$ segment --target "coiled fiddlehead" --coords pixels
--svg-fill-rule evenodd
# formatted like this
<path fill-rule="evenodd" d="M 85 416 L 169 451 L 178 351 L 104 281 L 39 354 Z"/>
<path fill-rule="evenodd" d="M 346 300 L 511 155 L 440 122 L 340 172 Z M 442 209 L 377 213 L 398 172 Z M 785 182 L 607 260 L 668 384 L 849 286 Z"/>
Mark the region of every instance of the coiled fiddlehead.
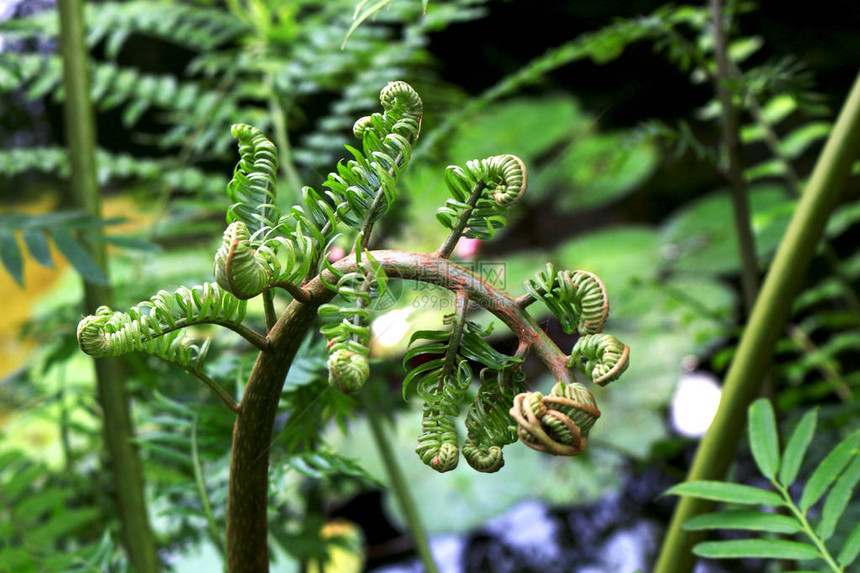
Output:
<path fill-rule="evenodd" d="M 478 471 L 489 473 L 497 471 L 504 465 L 502 447 L 517 441 L 517 433 L 509 413 L 510 407 L 516 394 L 525 391 L 524 384 L 525 377 L 520 364 L 515 364 L 500 371 L 484 369 L 480 373 L 481 385 L 474 402 L 469 406 L 465 422 L 467 433 L 467 439 L 462 449 L 463 455 L 471 467 Z"/>
<path fill-rule="evenodd" d="M 410 159 L 413 146 L 420 133 L 423 104 L 417 93 L 409 84 L 400 81 L 390 83 L 380 92 L 380 99 L 384 112 L 361 118 L 354 125 L 354 135 L 362 141 L 362 151 L 346 146 L 354 158 L 345 164 L 339 163 L 336 173 L 331 173 L 324 184 L 338 201 L 337 213 L 340 218 L 350 226 L 362 232 L 365 226 L 372 223 L 385 214 L 396 197 L 395 185 L 400 174 Z"/>
<path fill-rule="evenodd" d="M 457 467 L 459 456 L 459 439 L 452 419 L 458 415 L 466 392 L 474 376 L 469 361 L 473 360 L 487 365 L 484 372 L 505 370 L 518 361 L 493 349 L 485 340 L 489 332 L 473 322 L 464 319 L 465 299 L 458 297 L 458 312 L 444 317 L 444 323 L 452 326 L 449 331 L 422 331 L 414 333 L 411 343 L 419 339 L 429 340 L 429 343 L 409 350 L 404 357 L 404 365 L 416 359 L 425 361 L 410 370 L 404 382 L 404 395 L 412 383 L 416 383 L 418 395 L 424 400 L 421 431 L 416 452 L 425 464 L 441 473 Z M 471 465 L 480 471 L 494 471 L 501 466 L 501 444 L 494 418 L 490 386 L 486 386 L 483 401 L 470 410 L 471 420 L 470 441 L 464 447 L 464 454 Z M 480 425 L 487 423 L 486 433 L 481 434 Z"/>
<path fill-rule="evenodd" d="M 239 146 L 240 160 L 235 168 L 233 178 L 228 186 L 228 195 L 233 202 L 227 212 L 228 222 L 243 221 L 252 236 L 266 227 L 274 227 L 281 216 L 277 206 L 276 186 L 278 163 L 277 149 L 274 144 L 270 141 L 256 128 L 245 124 L 232 125 L 231 134 L 238 140 Z"/>
<path fill-rule="evenodd" d="M 269 244 L 260 244 L 256 249 L 252 246 L 248 229 L 243 221 L 235 221 L 228 226 L 224 233 L 221 248 L 216 252 L 214 272 L 216 281 L 220 286 L 240 299 L 249 299 L 256 296 L 278 279 L 280 268 L 277 255 Z"/>
<path fill-rule="evenodd" d="M 328 286 L 337 292 L 347 304 L 340 306 L 333 304 L 325 304 L 319 307 L 318 315 L 324 318 L 336 318 L 334 322 L 325 325 L 320 329 L 326 339 L 329 356 L 329 381 L 331 385 L 346 393 L 356 392 L 362 388 L 369 377 L 368 346 L 370 337 L 369 316 L 369 306 L 372 299 L 383 295 L 386 283 L 386 277 L 380 266 L 368 255 L 359 271 L 339 275 L 337 284 Z"/>
<path fill-rule="evenodd" d="M 506 222 L 506 210 L 524 194 L 527 186 L 527 171 L 522 161 L 514 155 L 500 155 L 484 159 L 468 161 L 465 167 L 449 166 L 445 173 L 445 181 L 452 196 L 436 213 L 437 218 L 443 226 L 458 232 L 467 238 L 490 239 Z"/>
<path fill-rule="evenodd" d="M 192 325 L 210 323 L 233 327 L 239 326 L 245 315 L 246 303 L 240 300 L 213 283 L 205 283 L 201 286 L 190 289 L 182 287 L 173 293 L 161 291 L 149 300 L 130 308 L 127 313 L 115 312 L 105 306 L 100 307 L 95 314 L 85 318 L 78 324 L 77 335 L 79 345 L 84 352 L 95 357 L 117 356 L 139 350 L 147 351 L 157 347 L 147 345 L 156 339 Z M 172 340 L 179 334 L 174 333 Z"/>
<path fill-rule="evenodd" d="M 569 368 L 575 365 L 581 372 L 588 375 L 596 384 L 603 386 L 619 378 L 627 368 L 629 364 L 629 347 L 614 337 L 608 334 L 596 334 L 581 336 L 574 346 L 568 364 Z"/>
<path fill-rule="evenodd" d="M 608 315 L 609 308 L 607 291 L 599 277 L 587 271 L 556 271 L 551 263 L 546 268 L 524 284 L 528 293 L 545 304 L 552 314 L 558 318 L 565 332 L 569 334 L 575 332 L 584 335 L 597 333 L 601 331 Z"/>
<path fill-rule="evenodd" d="M 556 455 L 570 456 L 580 454 L 586 449 L 588 433 L 600 414 L 593 396 L 586 387 L 577 383 L 567 384 L 558 381 L 549 394 L 545 396 L 538 392 L 526 392 L 516 395 L 510 413 L 516 422 L 518 435 L 523 443 L 536 450 Z"/>

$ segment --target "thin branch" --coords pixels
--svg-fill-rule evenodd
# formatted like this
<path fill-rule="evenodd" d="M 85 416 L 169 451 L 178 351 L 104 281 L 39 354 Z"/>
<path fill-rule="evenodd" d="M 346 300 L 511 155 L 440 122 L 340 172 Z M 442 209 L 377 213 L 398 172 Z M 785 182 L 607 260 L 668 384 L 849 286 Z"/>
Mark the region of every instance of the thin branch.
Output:
<path fill-rule="evenodd" d="M 209 500 L 206 490 L 202 472 L 199 454 L 197 436 L 197 416 L 196 414 L 193 421 L 191 438 L 192 454 L 192 462 L 194 473 L 195 481 L 203 510 L 210 532 L 212 539 L 222 556 L 225 555 L 224 541 L 219 532 Z"/>
<path fill-rule="evenodd" d="M 455 294 L 455 310 L 454 321 L 450 341 L 447 348 L 439 378 L 439 384 L 444 385 L 456 366 L 456 362 L 459 348 L 461 343 L 466 320 L 465 316 L 468 308 L 468 295 L 462 290 L 457 290 Z"/>
<path fill-rule="evenodd" d="M 304 304 L 311 304 L 313 301 L 313 295 L 311 292 L 304 288 L 288 281 L 281 281 L 272 286 L 280 288 L 285 290 L 297 301 Z"/>
<path fill-rule="evenodd" d="M 715 86 L 722 110 L 722 144 L 727 155 L 728 165 L 725 174 L 729 181 L 733 208 L 734 220 L 741 260 L 741 279 L 746 316 L 750 313 L 758 292 L 759 282 L 755 253 L 755 243 L 751 227 L 749 202 L 743 172 L 743 166 L 740 155 L 740 141 L 738 133 L 738 113 L 732 101 L 732 94 L 727 85 L 731 80 L 732 75 L 727 54 L 727 41 L 724 29 L 721 5 L 722 0 L 709 0 L 711 12 L 714 38 L 714 48 L 717 65 L 717 75 L 715 79 Z"/>
<path fill-rule="evenodd" d="M 189 374 L 195 377 L 209 387 L 228 408 L 235 413 L 239 414 L 241 410 L 241 406 L 233 398 L 230 394 L 212 379 L 203 373 L 187 365 L 168 359 L 161 355 L 153 353 L 146 352 L 148 355 L 156 357 L 166 363 L 180 368 Z"/>
<path fill-rule="evenodd" d="M 224 320 L 218 320 L 216 319 L 203 322 L 200 324 L 215 324 L 230 329 L 238 334 L 261 351 L 267 351 L 271 349 L 268 341 L 265 336 L 250 328 L 242 324 L 231 322 Z M 165 329 L 165 333 L 170 331 Z M 183 326 L 177 326 L 178 329 Z"/>
<path fill-rule="evenodd" d="M 470 193 L 467 203 L 467 208 L 461 212 L 455 225 L 446 239 L 437 251 L 436 255 L 441 258 L 448 258 L 455 248 L 467 225 L 470 216 L 482 194 L 486 186 L 483 180 L 478 180 Z"/>

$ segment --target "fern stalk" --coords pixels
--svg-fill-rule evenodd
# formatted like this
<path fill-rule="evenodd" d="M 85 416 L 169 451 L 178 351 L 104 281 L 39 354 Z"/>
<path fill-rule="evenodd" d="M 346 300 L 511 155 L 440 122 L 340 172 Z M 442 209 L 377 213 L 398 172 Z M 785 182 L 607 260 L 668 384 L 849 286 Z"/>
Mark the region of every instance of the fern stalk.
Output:
<path fill-rule="evenodd" d="M 687 480 L 718 480 L 723 478 L 734 455 L 736 446 L 744 427 L 746 409 L 757 393 L 769 367 L 769 356 L 784 327 L 793 301 L 823 233 L 827 221 L 851 172 L 851 166 L 860 153 L 860 76 L 858 76 L 814 169 L 810 180 L 781 242 L 754 307 L 723 385 L 723 393 L 717 413 L 697 452 Z M 711 503 L 690 497 L 679 500 L 655 566 L 654 573 L 685 573 L 692 570 L 695 560 L 691 550 L 701 534 L 681 530 L 682 524 L 692 517 L 708 510 Z"/>
<path fill-rule="evenodd" d="M 104 419 L 103 433 L 109 459 L 124 544 L 132 564 L 138 573 L 154 573 L 160 569 L 155 544 L 150 527 L 144 494 L 144 481 L 141 463 L 134 443 L 129 401 L 119 360 L 113 357 L 94 361 L 99 401 Z M 95 123 L 90 96 L 88 55 L 84 40 L 83 6 L 81 0 L 58 0 L 58 11 L 60 22 L 60 47 L 64 64 L 65 108 L 65 128 L 71 168 L 71 186 L 77 206 L 98 219 L 101 214 L 100 195 L 97 181 L 95 152 L 96 146 Z M 84 282 L 84 306 L 87 313 L 93 312 L 99 306 L 109 302 L 110 290 L 108 286 Z M 106 271 L 106 254 L 103 244 L 86 241 L 85 246 L 100 268 Z"/>

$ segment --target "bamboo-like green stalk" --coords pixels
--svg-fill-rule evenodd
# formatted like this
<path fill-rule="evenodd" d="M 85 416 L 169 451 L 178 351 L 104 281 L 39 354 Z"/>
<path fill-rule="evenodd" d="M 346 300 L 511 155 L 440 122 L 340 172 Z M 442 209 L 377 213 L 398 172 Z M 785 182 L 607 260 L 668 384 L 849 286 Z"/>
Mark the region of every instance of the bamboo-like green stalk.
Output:
<path fill-rule="evenodd" d="M 154 573 L 160 568 L 148 519 L 143 489 L 144 483 L 141 463 L 133 443 L 129 401 L 120 362 L 113 358 L 96 360 L 95 367 L 99 402 L 103 417 L 103 434 L 115 491 L 123 541 L 131 562 L 137 573 Z M 85 41 L 82 0 L 59 0 L 60 46 L 64 65 L 65 111 L 65 131 L 71 169 L 71 186 L 76 205 L 95 217 L 101 217 L 100 195 L 96 175 L 96 146 L 95 123 L 90 97 L 90 84 L 88 58 Z M 84 282 L 84 309 L 87 314 L 94 312 L 98 306 L 109 302 L 111 294 L 108 286 Z M 83 241 L 89 252 L 100 267 L 106 271 L 106 255 L 103 243 Z"/>
<path fill-rule="evenodd" d="M 824 230 L 827 221 L 851 172 L 851 166 L 860 153 L 860 74 L 854 85 L 820 156 L 804 193 L 778 249 L 739 344 L 737 352 L 724 381 L 723 392 L 718 411 L 698 450 L 688 476 L 687 480 L 723 479 L 733 458 L 738 441 L 744 429 L 747 407 L 758 393 L 769 366 L 774 346 L 786 323 L 790 310 Z M 654 569 L 654 573 L 685 573 L 691 571 L 695 562 L 691 549 L 700 537 L 698 533 L 682 531 L 681 526 L 692 517 L 709 509 L 710 503 L 691 497 L 682 497 L 678 503 Z"/>
<path fill-rule="evenodd" d="M 366 412 L 376 445 L 379 451 L 389 478 L 389 484 L 400 506 L 415 544 L 416 550 L 423 565 L 425 573 L 438 573 L 438 569 L 431 553 L 426 532 L 414 502 L 414 498 L 406 480 L 398 463 L 383 423 L 382 418 L 364 392 L 358 395 Z"/>

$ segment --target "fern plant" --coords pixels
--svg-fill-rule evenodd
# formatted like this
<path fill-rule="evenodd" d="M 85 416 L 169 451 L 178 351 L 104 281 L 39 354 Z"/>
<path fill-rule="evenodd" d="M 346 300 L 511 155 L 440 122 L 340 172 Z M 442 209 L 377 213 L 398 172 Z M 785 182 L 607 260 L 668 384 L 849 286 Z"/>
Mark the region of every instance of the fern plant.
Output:
<path fill-rule="evenodd" d="M 574 365 L 588 378 L 603 385 L 617 378 L 627 367 L 629 348 L 601 331 L 609 301 L 601 281 L 589 273 L 547 270 L 529 284 L 527 293 L 517 299 L 449 259 L 459 238 L 491 236 L 504 225 L 507 211 L 526 190 L 526 168 L 516 156 L 501 155 L 449 167 L 444 178 L 452 196 L 438 212 L 438 219 L 451 233 L 435 253 L 369 249 L 373 229 L 396 201 L 398 179 L 408 163 L 422 126 L 423 102 L 406 82 L 391 82 L 380 92 L 382 111 L 358 120 L 353 130 L 362 147 L 348 149 L 353 157 L 327 176 L 322 193 L 305 186 L 302 202 L 283 214 L 276 205 L 277 149 L 260 131 L 247 125 L 233 126 L 241 157 L 227 192 L 232 202 L 227 214 L 228 225 L 214 263 L 215 283 L 161 293 L 124 313 L 103 308 L 79 322 L 78 339 L 82 351 L 95 356 L 110 356 L 135 351 L 151 353 L 199 377 L 236 414 L 230 470 L 227 516 L 227 565 L 231 572 L 268 570 L 266 502 L 269 482 L 268 463 L 274 420 L 287 373 L 309 328 L 321 316 L 329 355 L 329 384 L 344 392 L 359 392 L 370 377 L 369 322 L 374 301 L 385 294 L 389 280 L 406 279 L 442 286 L 455 294 L 456 309 L 440 330 L 418 332 L 413 339 L 430 341 L 409 351 L 405 387 L 414 384 L 426 404 L 417 454 L 438 472 L 455 468 L 461 448 L 469 464 L 480 471 L 495 471 L 502 467 L 501 448 L 518 438 L 529 447 L 557 455 L 576 455 L 586 449 L 588 432 L 601 414 L 590 390 L 574 378 Z M 234 330 L 260 352 L 239 401 L 205 375 L 203 362 L 208 344 L 192 344 L 179 334 L 183 328 L 208 322 Z M 520 341 L 516 354 L 508 357 L 486 344 L 484 331 L 466 316 L 472 301 L 499 318 Z M 569 355 L 558 348 L 526 309 L 540 300 L 582 336 Z M 558 381 L 549 395 L 524 391 L 521 362 L 533 352 Z M 482 385 L 466 416 L 468 434 L 462 447 L 453 424 L 477 365 Z M 266 315 L 265 334 L 243 324 L 245 300 L 261 296 Z M 329 259 L 332 242 L 344 234 L 354 247 L 348 256 L 333 262 Z M 275 314 L 274 295 L 283 292 L 292 299 L 280 316 Z M 418 366 L 409 362 L 419 354 L 425 361 Z"/>
<path fill-rule="evenodd" d="M 687 521 L 683 528 L 690 531 L 722 529 L 752 531 L 762 537 L 748 539 L 701 542 L 693 548 L 694 554 L 709 558 L 766 558 L 821 562 L 828 572 L 844 573 L 860 556 L 860 524 L 845 524 L 851 529 L 839 549 L 828 546 L 860 480 L 860 430 L 853 431 L 827 454 L 804 481 L 799 478 L 805 454 L 813 438 L 817 419 L 817 410 L 811 410 L 804 415 L 783 448 L 780 448 L 774 413 L 769 400 L 759 399 L 750 405 L 748 430 L 749 442 L 756 465 L 775 491 L 740 484 L 712 481 L 693 481 L 680 484 L 668 490 L 666 494 L 690 496 L 744 507 L 699 515 Z M 751 509 L 762 506 L 770 510 L 764 511 Z M 792 494 L 803 486 L 799 497 Z"/>

